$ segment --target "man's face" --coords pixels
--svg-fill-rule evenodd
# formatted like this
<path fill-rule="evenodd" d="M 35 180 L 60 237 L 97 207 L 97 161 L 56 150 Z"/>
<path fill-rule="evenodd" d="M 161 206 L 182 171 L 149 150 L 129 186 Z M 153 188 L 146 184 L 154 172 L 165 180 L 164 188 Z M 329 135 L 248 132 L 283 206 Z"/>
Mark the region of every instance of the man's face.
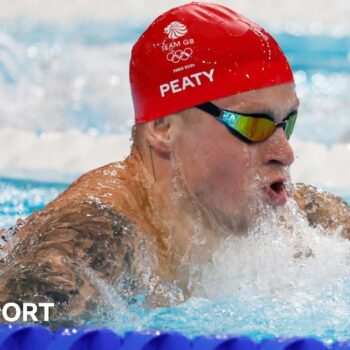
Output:
<path fill-rule="evenodd" d="M 231 134 L 227 128 L 210 115 L 193 107 L 184 116 L 181 120 L 174 155 L 179 173 L 192 197 L 200 207 L 219 223 L 230 230 L 241 231 L 246 231 L 257 211 L 258 203 L 267 204 L 274 207 L 285 204 L 288 194 L 284 186 L 289 182 L 289 167 L 294 160 L 294 154 L 282 128 L 278 128 L 266 141 L 252 144 L 247 144 Z M 294 84 L 285 84 L 239 94 L 217 100 L 212 102 L 221 108 L 248 114 L 266 114 L 270 116 L 277 122 L 282 122 L 290 113 L 298 108 L 298 101 L 295 91 Z"/>

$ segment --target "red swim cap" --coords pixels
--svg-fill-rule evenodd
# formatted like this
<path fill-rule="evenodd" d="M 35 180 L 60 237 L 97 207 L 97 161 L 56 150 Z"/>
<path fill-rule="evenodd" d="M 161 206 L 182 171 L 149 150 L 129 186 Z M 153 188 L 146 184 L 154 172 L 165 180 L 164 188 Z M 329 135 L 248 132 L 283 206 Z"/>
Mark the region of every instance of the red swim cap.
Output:
<path fill-rule="evenodd" d="M 141 36 L 133 47 L 130 65 L 130 79 L 135 111 L 136 124 L 152 121 L 194 106 L 198 104 L 239 93 L 294 81 L 291 69 L 285 56 L 272 36 L 259 26 L 233 11 L 220 5 L 204 3 L 191 3 L 173 9 L 158 17 Z"/>

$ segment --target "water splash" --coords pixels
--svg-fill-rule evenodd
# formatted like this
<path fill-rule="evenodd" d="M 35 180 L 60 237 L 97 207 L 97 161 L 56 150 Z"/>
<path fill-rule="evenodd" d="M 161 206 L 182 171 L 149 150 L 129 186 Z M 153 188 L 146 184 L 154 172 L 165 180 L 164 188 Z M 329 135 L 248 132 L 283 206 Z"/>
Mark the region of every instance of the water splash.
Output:
<path fill-rule="evenodd" d="M 253 299 L 260 298 L 276 298 L 282 300 L 293 300 L 306 301 L 314 298 L 318 295 L 324 293 L 327 286 L 349 276 L 350 241 L 344 239 L 336 232 L 327 232 L 323 229 L 310 227 L 307 221 L 300 212 L 295 202 L 290 200 L 286 208 L 276 210 L 264 208 L 264 214 L 255 228 L 248 236 L 238 237 L 231 235 L 222 242 L 220 248 L 213 254 L 211 262 L 203 268 L 201 287 L 202 291 L 194 294 L 201 297 L 205 296 L 210 298 L 235 297 L 243 297 L 249 294 Z"/>
<path fill-rule="evenodd" d="M 314 228 L 310 227 L 298 210 L 296 204 L 290 200 L 285 207 L 275 210 L 265 206 L 261 217 L 249 235 L 240 237 L 230 236 L 222 240 L 218 248 L 210 255 L 206 255 L 207 264 L 191 265 L 192 278 L 197 277 L 200 282 L 192 285 L 195 289 L 191 298 L 181 303 L 181 292 L 176 285 L 164 284 L 150 271 L 143 273 L 144 284 L 149 283 L 157 295 L 172 300 L 169 307 L 148 308 L 147 303 L 147 292 L 136 295 L 128 294 L 124 287 L 133 283 L 132 279 L 117 286 L 110 285 L 93 276 L 96 285 L 99 289 L 105 302 L 100 305 L 93 321 L 85 324 L 93 326 L 107 326 L 121 333 L 131 330 L 159 329 L 179 331 L 191 337 L 202 334 L 222 333 L 239 334 L 247 334 L 258 340 L 268 336 L 314 335 L 323 340 L 345 339 L 349 338 L 350 321 L 350 276 L 349 272 L 350 241 L 341 238 L 338 232 L 328 232 L 318 227 Z M 22 189 L 9 193 L 9 198 L 18 203 L 23 199 L 23 207 L 30 205 L 26 200 L 28 194 L 35 195 L 35 183 L 31 187 L 23 190 L 23 182 L 11 184 L 17 189 L 21 184 Z M 42 195 L 36 205 L 44 202 L 52 189 L 63 190 L 53 184 L 42 189 Z M 10 212 L 13 222 L 15 221 L 15 212 Z M 4 202 L 4 208 L 10 206 L 10 202 Z M 117 288 L 123 288 L 124 294 Z"/>
<path fill-rule="evenodd" d="M 295 202 L 289 201 L 284 209 L 274 210 L 265 206 L 263 215 L 252 232 L 248 235 L 242 237 L 230 236 L 223 240 L 220 245 L 208 259 L 207 265 L 191 266 L 197 278 L 199 269 L 201 273 L 200 282 L 192 285 L 196 286 L 192 296 L 185 302 L 171 307 L 149 308 L 145 305 L 145 295 L 136 296 L 133 304 L 122 310 L 121 315 L 108 316 L 108 321 L 106 325 L 121 333 L 130 330 L 156 329 L 178 331 L 192 337 L 203 334 L 246 334 L 258 340 L 271 336 L 314 336 L 326 341 L 347 339 L 349 337 L 350 317 L 349 289 L 350 285 L 349 263 L 350 255 L 350 242 L 340 237 L 339 232 L 328 232 L 318 227 L 314 228 L 310 227 L 298 209 Z M 128 324 L 121 322 L 127 318 Z"/>

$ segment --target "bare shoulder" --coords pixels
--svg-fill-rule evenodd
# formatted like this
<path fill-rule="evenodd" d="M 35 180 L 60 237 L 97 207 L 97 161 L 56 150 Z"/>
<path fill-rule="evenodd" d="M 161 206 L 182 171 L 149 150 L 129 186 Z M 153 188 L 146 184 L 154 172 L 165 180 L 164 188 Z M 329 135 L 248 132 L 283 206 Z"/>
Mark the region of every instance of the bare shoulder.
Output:
<path fill-rule="evenodd" d="M 339 197 L 328 192 L 319 190 L 314 186 L 302 184 L 297 184 L 294 197 L 299 207 L 307 217 L 310 225 L 315 226 L 320 225 L 324 228 L 332 231 L 338 229 L 344 238 L 350 238 L 350 207 Z"/>
<path fill-rule="evenodd" d="M 72 200 L 72 198 L 82 197 L 86 197 L 85 194 L 92 196 L 101 194 L 101 188 L 105 188 L 108 186 L 111 190 L 115 184 L 116 185 L 121 174 L 121 169 L 123 169 L 123 164 L 121 163 L 114 162 L 89 171 L 83 174 L 70 184 L 68 188 L 63 192 L 53 201 L 49 203 L 48 207 L 52 206 L 61 205 L 65 205 Z"/>
<path fill-rule="evenodd" d="M 66 206 L 47 209 L 28 218 L 21 228 L 22 238 L 8 255 L 0 262 L 2 272 L 0 276 L 0 305 L 10 302 L 20 303 L 24 302 L 53 302 L 55 306 L 53 320 L 56 321 L 85 316 L 96 308 L 100 300 L 101 291 L 98 280 L 111 284 L 117 284 L 122 277 L 129 274 L 132 268 L 133 244 L 133 226 L 125 217 L 104 205 L 94 202 L 80 202 L 76 201 Z"/>
<path fill-rule="evenodd" d="M 52 208 L 65 206 L 69 206 L 72 201 L 76 200 L 85 201 L 94 198 L 98 198 L 104 203 L 114 208 L 114 210 L 123 213 L 128 217 L 133 217 L 133 211 L 129 202 L 132 197 L 136 197 L 142 195 L 142 190 L 139 184 L 140 172 L 140 165 L 136 156 L 130 156 L 122 162 L 114 162 L 92 170 L 82 175 L 76 180 L 63 192 L 53 201 L 47 205 L 47 208 Z"/>

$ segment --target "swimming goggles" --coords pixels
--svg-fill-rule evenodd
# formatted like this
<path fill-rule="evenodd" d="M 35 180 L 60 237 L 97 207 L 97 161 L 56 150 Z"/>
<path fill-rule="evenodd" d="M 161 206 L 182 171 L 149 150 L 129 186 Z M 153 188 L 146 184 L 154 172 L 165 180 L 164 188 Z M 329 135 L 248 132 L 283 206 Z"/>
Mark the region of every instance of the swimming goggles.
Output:
<path fill-rule="evenodd" d="M 246 143 L 252 143 L 261 142 L 265 140 L 274 133 L 274 132 L 278 127 L 282 127 L 288 140 L 292 134 L 297 117 L 297 111 L 292 112 L 280 123 L 275 122 L 270 116 L 263 114 L 248 114 L 238 113 L 233 111 L 222 109 L 210 102 L 209 102 L 195 106 L 199 109 L 217 118 L 217 120 L 226 126 L 230 132 Z"/>

